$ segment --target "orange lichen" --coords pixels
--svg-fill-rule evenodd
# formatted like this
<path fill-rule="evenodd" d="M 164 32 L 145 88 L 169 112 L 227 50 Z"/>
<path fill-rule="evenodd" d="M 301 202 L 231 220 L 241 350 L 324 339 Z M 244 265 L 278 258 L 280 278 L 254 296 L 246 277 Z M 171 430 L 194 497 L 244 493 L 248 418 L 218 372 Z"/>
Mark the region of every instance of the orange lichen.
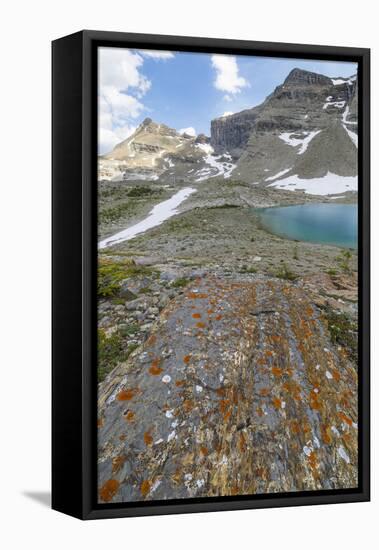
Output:
<path fill-rule="evenodd" d="M 276 397 L 275 396 L 272 400 L 273 404 L 276 409 L 280 409 L 281 407 L 281 399 L 280 399 Z"/>
<path fill-rule="evenodd" d="M 147 496 L 150 490 L 151 486 L 151 482 L 149 480 L 145 480 L 141 483 L 140 490 L 143 497 Z"/>
<path fill-rule="evenodd" d="M 290 423 L 290 429 L 292 433 L 296 435 L 300 433 L 300 426 L 298 421 L 296 420 L 292 420 Z"/>
<path fill-rule="evenodd" d="M 177 380 L 175 383 L 175 384 L 177 387 L 181 387 L 184 386 L 185 382 L 185 380 Z"/>
<path fill-rule="evenodd" d="M 208 315 L 210 315 L 215 311 L 212 309 L 208 309 L 207 311 Z"/>
<path fill-rule="evenodd" d="M 194 405 L 192 400 L 187 399 L 183 401 L 183 409 L 186 411 L 184 412 L 188 412 L 192 410 Z"/>
<path fill-rule="evenodd" d="M 121 390 L 117 395 L 117 400 L 122 401 L 126 401 L 130 400 L 136 396 L 138 392 L 136 389 L 123 389 L 125 390 Z"/>
<path fill-rule="evenodd" d="M 150 433 L 151 432 L 145 432 L 144 435 L 144 441 L 147 446 L 151 445 L 153 443 L 153 439 Z"/>
<path fill-rule="evenodd" d="M 183 357 L 183 362 L 187 364 L 189 363 L 191 359 L 191 355 L 187 355 Z"/>
<path fill-rule="evenodd" d="M 280 377 L 282 374 L 282 369 L 281 369 L 277 367 L 272 367 L 272 374 L 276 377 Z"/>
<path fill-rule="evenodd" d="M 343 422 L 349 426 L 352 426 L 352 421 L 345 413 L 341 412 L 338 413 L 338 414 L 340 418 Z"/>
<path fill-rule="evenodd" d="M 322 409 L 322 405 L 319 401 L 318 398 L 318 394 L 314 392 L 313 393 L 313 389 L 310 393 L 309 397 L 309 401 L 310 407 L 314 410 L 320 410 Z"/>
<path fill-rule="evenodd" d="M 339 382 L 341 377 L 339 372 L 335 369 L 332 369 L 331 371 L 334 379 L 338 382 Z"/>
<path fill-rule="evenodd" d="M 132 411 L 128 411 L 125 416 L 126 420 L 129 422 L 134 422 L 135 418 L 135 413 Z"/>
<path fill-rule="evenodd" d="M 283 384 L 283 389 L 289 393 L 296 401 L 299 401 L 301 397 L 301 389 L 299 385 L 294 381 L 293 380 L 289 380 Z"/>
<path fill-rule="evenodd" d="M 208 451 L 207 447 L 203 446 L 200 447 L 200 452 L 203 457 L 204 455 L 204 457 L 208 455 Z"/>
<path fill-rule="evenodd" d="M 204 293 L 196 293 L 192 292 L 187 294 L 187 298 L 194 299 L 203 299 L 208 297 L 208 295 Z"/>
<path fill-rule="evenodd" d="M 230 401 L 226 399 L 221 399 L 219 403 L 219 408 L 221 413 L 225 413 L 230 404 Z"/>
<path fill-rule="evenodd" d="M 99 491 L 99 495 L 101 500 L 105 502 L 107 502 L 111 501 L 116 494 L 118 490 L 120 485 L 119 481 L 118 481 L 114 479 L 108 479 L 110 480 L 106 481 Z"/>
<path fill-rule="evenodd" d="M 313 473 L 317 470 L 317 466 L 318 464 L 316 454 L 313 450 L 307 457 L 310 467 Z"/>
<path fill-rule="evenodd" d="M 331 430 L 329 426 L 323 425 L 321 425 L 321 436 L 323 441 L 326 445 L 330 445 L 332 442 Z"/>
<path fill-rule="evenodd" d="M 232 412 L 233 411 L 229 410 L 224 414 L 223 419 L 225 423 L 230 417 L 232 413 Z"/>
<path fill-rule="evenodd" d="M 237 485 L 233 485 L 230 490 L 230 494 L 233 496 L 238 495 L 240 492 L 239 487 Z"/>
<path fill-rule="evenodd" d="M 220 314 L 218 314 L 215 318 L 217 321 L 222 319 L 222 315 Z"/>
<path fill-rule="evenodd" d="M 270 393 L 270 389 L 268 388 L 262 388 L 261 390 L 260 388 L 259 394 L 262 396 L 268 396 Z"/>
<path fill-rule="evenodd" d="M 199 319 L 201 318 L 201 314 L 197 312 L 195 313 L 193 313 L 192 316 L 194 319 Z"/>
<path fill-rule="evenodd" d="M 120 455 L 118 456 L 113 458 L 112 461 L 112 472 L 113 474 L 117 474 L 124 464 L 126 459 L 126 456 L 124 455 Z"/>
<path fill-rule="evenodd" d="M 163 370 L 160 366 L 159 368 L 159 359 L 154 359 L 149 370 L 150 374 L 155 376 L 159 375 L 162 371 Z"/>
<path fill-rule="evenodd" d="M 247 448 L 246 440 L 245 435 L 243 432 L 240 432 L 239 441 L 239 448 L 241 452 L 245 452 Z"/>
<path fill-rule="evenodd" d="M 205 328 L 206 324 L 205 326 L 205 323 L 201 322 L 197 322 L 196 325 L 197 328 L 201 329 Z"/>

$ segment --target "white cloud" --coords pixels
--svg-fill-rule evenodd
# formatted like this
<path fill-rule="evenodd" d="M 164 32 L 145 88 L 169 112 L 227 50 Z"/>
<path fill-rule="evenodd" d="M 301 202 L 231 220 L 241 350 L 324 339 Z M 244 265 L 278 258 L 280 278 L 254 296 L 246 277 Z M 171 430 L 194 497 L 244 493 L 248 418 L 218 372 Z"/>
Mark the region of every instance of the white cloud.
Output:
<path fill-rule="evenodd" d="M 181 134 L 182 134 L 186 133 L 187 135 L 195 137 L 197 135 L 196 130 L 192 127 L 186 127 L 188 128 L 183 128 L 177 131 Z"/>
<path fill-rule="evenodd" d="M 224 117 L 227 117 L 234 114 L 234 113 L 230 111 L 227 111 L 223 113 L 224 114 L 220 116 Z"/>
<path fill-rule="evenodd" d="M 127 125 L 120 127 L 118 127 L 114 130 L 104 127 L 99 126 L 98 139 L 98 146 L 99 154 L 104 154 L 112 150 L 116 145 L 124 140 L 132 134 L 136 130 L 136 126 L 131 126 Z"/>
<path fill-rule="evenodd" d="M 141 71 L 144 61 L 143 55 L 149 55 L 158 59 L 167 59 L 172 57 L 171 52 L 157 51 L 150 55 L 150 51 L 142 51 L 143 56 L 138 52 L 122 48 L 105 48 L 99 48 L 98 112 L 99 126 L 98 130 L 99 142 L 99 153 L 104 153 L 109 151 L 118 143 L 130 135 L 135 129 L 134 120 L 146 109 L 141 100 L 151 86 L 151 82 Z"/>
<path fill-rule="evenodd" d="M 228 93 L 223 98 L 228 101 L 232 100 L 230 94 L 235 94 L 240 92 L 243 87 L 249 86 L 249 84 L 245 78 L 239 75 L 239 70 L 235 56 L 225 55 L 212 55 L 211 58 L 212 65 L 216 71 L 216 78 L 214 82 L 215 88 Z"/>
<path fill-rule="evenodd" d="M 157 50 L 138 50 L 138 52 L 147 57 L 149 57 L 157 59 L 169 59 L 174 57 L 173 53 L 169 51 Z"/>

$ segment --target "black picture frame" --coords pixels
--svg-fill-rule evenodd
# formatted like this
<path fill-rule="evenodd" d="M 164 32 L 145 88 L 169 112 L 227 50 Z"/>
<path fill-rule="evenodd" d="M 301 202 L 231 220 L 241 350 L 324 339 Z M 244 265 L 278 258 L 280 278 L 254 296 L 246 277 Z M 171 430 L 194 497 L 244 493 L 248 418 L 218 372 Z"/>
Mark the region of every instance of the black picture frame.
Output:
<path fill-rule="evenodd" d="M 259 42 L 234 40 L 122 33 L 85 30 L 52 42 L 52 87 L 53 103 L 52 114 L 53 246 L 52 377 L 52 509 L 83 519 L 90 519 L 292 506 L 366 501 L 370 500 L 370 49 Z M 134 48 L 249 55 L 358 62 L 359 106 L 359 190 L 358 195 L 359 259 L 359 485 L 356 489 L 200 499 L 116 504 L 97 504 L 96 477 L 96 352 L 96 294 L 97 230 L 96 210 L 97 146 L 97 67 L 96 54 L 98 46 L 122 46 Z"/>

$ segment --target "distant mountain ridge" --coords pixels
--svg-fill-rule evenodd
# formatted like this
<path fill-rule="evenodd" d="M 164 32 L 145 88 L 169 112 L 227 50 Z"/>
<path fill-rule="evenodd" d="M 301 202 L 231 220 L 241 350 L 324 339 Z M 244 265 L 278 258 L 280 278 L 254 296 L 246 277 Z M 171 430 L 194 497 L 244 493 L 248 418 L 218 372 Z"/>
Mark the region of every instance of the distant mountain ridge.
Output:
<path fill-rule="evenodd" d="M 252 184 L 280 186 L 291 189 L 288 178 L 296 176 L 299 181 L 333 175 L 340 178 L 357 176 L 357 76 L 333 78 L 296 68 L 290 72 L 285 80 L 258 106 L 233 114 L 220 117 L 211 121 L 211 138 L 201 135 L 194 137 L 183 135 L 163 124 L 158 124 L 146 118 L 132 136 L 120 143 L 109 153 L 99 158 L 99 178 L 104 179 L 149 179 L 163 181 L 201 181 L 212 177 L 235 178 Z M 348 185 L 345 190 L 354 190 Z"/>

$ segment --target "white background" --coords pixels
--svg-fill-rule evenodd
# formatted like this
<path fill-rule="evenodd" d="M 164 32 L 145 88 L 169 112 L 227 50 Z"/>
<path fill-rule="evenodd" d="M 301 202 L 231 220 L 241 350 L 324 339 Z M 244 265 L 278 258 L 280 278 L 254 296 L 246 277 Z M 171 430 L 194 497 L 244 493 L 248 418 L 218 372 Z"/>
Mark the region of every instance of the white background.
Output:
<path fill-rule="evenodd" d="M 6 549 L 21 548 L 55 549 L 84 548 L 94 549 L 125 548 L 184 549 L 260 548 L 269 549 L 372 548 L 378 544 L 378 459 L 376 434 L 378 406 L 375 367 L 373 363 L 373 502 L 369 503 L 311 507 L 83 522 L 52 511 L 46 506 L 50 481 L 50 100 L 50 40 L 85 28 L 92 29 L 335 45 L 372 47 L 373 166 L 373 279 L 377 271 L 376 239 L 378 227 L 377 178 L 378 125 L 376 105 L 378 93 L 378 23 L 374 0 L 317 1 L 295 0 L 263 1 L 243 0 L 132 0 L 63 0 L 59 1 L 25 0 L 4 3 L 1 12 L 1 61 L 0 108 L 1 172 L 0 188 L 1 254 L 0 285 L 1 329 L 1 396 L 0 437 L 1 445 L 0 514 L 2 547 Z M 373 352 L 377 352 L 375 340 L 378 308 L 373 306 Z M 377 304 L 377 288 L 373 287 L 373 303 Z M 71 398 L 67 394 L 67 408 Z"/>

